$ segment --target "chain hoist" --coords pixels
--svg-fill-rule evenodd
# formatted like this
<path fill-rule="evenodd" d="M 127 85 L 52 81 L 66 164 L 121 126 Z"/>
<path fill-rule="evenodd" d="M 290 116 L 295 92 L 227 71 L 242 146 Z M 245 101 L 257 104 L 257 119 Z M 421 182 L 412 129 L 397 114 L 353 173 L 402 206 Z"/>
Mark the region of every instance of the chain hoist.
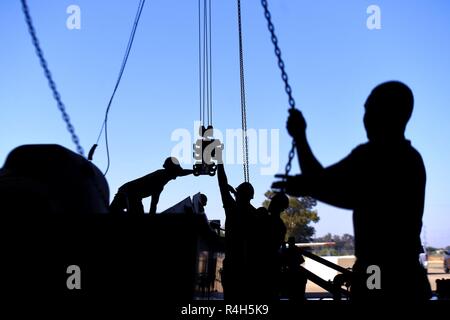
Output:
<path fill-rule="evenodd" d="M 199 137 L 193 146 L 194 150 L 193 155 L 195 161 L 193 168 L 195 176 L 202 175 L 207 175 L 214 176 L 217 168 L 217 161 L 223 161 L 217 157 L 218 155 L 217 148 L 224 149 L 219 139 L 214 139 L 213 116 L 212 78 L 211 21 L 211 0 L 198 0 L 198 48 L 199 54 L 198 58 L 199 70 L 199 114 L 200 118 Z"/>

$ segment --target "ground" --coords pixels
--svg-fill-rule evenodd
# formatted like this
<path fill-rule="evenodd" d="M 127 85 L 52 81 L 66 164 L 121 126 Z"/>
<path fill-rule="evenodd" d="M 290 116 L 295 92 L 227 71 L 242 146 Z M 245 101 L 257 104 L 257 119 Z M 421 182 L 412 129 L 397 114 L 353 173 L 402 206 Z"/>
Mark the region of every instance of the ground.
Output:
<path fill-rule="evenodd" d="M 445 274 L 443 266 L 443 256 L 429 256 L 428 261 L 428 278 L 430 282 L 433 291 L 437 290 L 436 289 L 436 279 L 450 279 L 450 274 Z M 325 293 L 326 291 L 310 281 L 308 281 L 306 289 L 306 293 L 312 294 L 313 295 L 317 293 Z M 401 276 L 402 268 L 404 268 L 399 266 L 399 276 Z"/>

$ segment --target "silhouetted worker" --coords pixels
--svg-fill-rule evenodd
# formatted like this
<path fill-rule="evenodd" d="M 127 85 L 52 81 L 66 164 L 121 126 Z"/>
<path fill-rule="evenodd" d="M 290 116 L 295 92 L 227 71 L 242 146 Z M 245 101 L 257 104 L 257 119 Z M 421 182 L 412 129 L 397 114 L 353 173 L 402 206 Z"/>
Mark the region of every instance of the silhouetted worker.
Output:
<path fill-rule="evenodd" d="M 429 283 L 419 264 L 420 240 L 424 202 L 426 175 L 424 165 L 420 155 L 405 138 L 404 132 L 413 110 L 413 95 L 410 89 L 403 83 L 393 81 L 382 84 L 373 89 L 365 104 L 364 124 L 369 142 L 356 147 L 345 159 L 325 169 L 313 154 L 306 139 L 306 123 L 300 111 L 291 111 L 287 126 L 288 132 L 295 139 L 302 175 L 288 178 L 286 182 L 275 182 L 273 188 L 285 188 L 287 193 L 297 196 L 309 195 L 329 204 L 353 210 L 353 218 L 355 241 L 355 253 L 357 260 L 353 268 L 355 275 L 352 285 L 352 292 L 355 300 L 384 299 L 396 299 L 423 300 L 430 297 Z M 367 268 L 372 264 L 380 267 L 381 290 L 366 283 L 368 279 Z M 400 251 L 391 249 L 394 240 L 400 240 L 402 244 Z"/>
<path fill-rule="evenodd" d="M 253 282 L 252 287 L 253 296 L 256 301 L 273 301 L 278 299 L 279 295 L 280 269 L 280 257 L 279 253 L 281 245 L 283 244 L 286 232 L 286 228 L 280 216 L 281 212 L 288 208 L 289 204 L 289 199 L 284 193 L 277 193 L 271 199 L 268 209 L 262 207 L 257 209 L 254 220 L 251 233 L 251 238 L 249 242 L 249 255 L 250 259 L 249 263 L 251 270 Z"/>
<path fill-rule="evenodd" d="M 268 235 L 268 239 L 270 244 L 269 249 L 269 260 L 268 265 L 270 277 L 269 276 L 270 281 L 269 281 L 272 298 L 276 299 L 279 297 L 280 285 L 280 277 L 281 261 L 279 252 L 285 240 L 286 232 L 286 227 L 280 216 L 282 212 L 289 207 L 289 198 L 283 193 L 277 193 L 272 198 L 268 208 L 269 214 L 269 225 L 270 227 Z"/>
<path fill-rule="evenodd" d="M 289 237 L 288 242 L 288 247 L 282 251 L 284 266 L 283 265 L 284 273 L 284 278 L 287 294 L 289 300 L 299 301 L 304 300 L 305 296 L 304 297 L 307 279 L 305 274 L 301 271 L 300 266 L 305 261 L 302 254 L 301 249 L 295 245 L 295 237 Z"/>
<path fill-rule="evenodd" d="M 269 236 L 271 245 L 271 253 L 274 257 L 278 255 L 279 250 L 284 241 L 286 233 L 286 227 L 283 221 L 280 216 L 283 211 L 289 207 L 289 198 L 283 193 L 276 193 L 272 198 L 268 208 L 269 216 L 269 224 L 270 228 L 268 236 Z"/>
<path fill-rule="evenodd" d="M 235 190 L 229 185 L 223 164 L 219 163 L 217 167 L 218 180 L 222 201 L 226 216 L 225 227 L 225 258 L 223 264 L 223 278 L 224 298 L 228 300 L 243 300 L 249 298 L 247 294 L 248 260 L 247 262 L 248 253 L 247 249 L 248 243 L 248 238 L 247 234 L 248 230 L 249 220 L 255 209 L 250 202 L 254 195 L 254 191 L 253 187 L 250 183 L 246 182 L 241 183 Z M 231 195 L 234 194 L 235 198 Z"/>
<path fill-rule="evenodd" d="M 135 180 L 126 183 L 120 187 L 110 206 L 110 210 L 114 213 L 126 211 L 133 214 L 144 214 L 144 209 L 142 203 L 142 199 L 151 196 L 152 198 L 149 214 L 156 214 L 156 210 L 160 195 L 164 188 L 164 187 L 169 181 L 181 176 L 185 176 L 193 173 L 193 170 L 187 169 L 183 169 L 179 164 L 178 160 L 173 157 L 168 157 L 163 164 L 163 169 L 158 170 Z"/>
<path fill-rule="evenodd" d="M 255 301 L 262 302 L 272 300 L 271 291 L 272 286 L 269 277 L 271 268 L 269 266 L 270 262 L 271 236 L 271 227 L 269 219 L 269 211 L 264 207 L 259 207 L 250 216 L 248 220 L 246 236 L 247 253 L 246 257 L 248 272 L 249 275 L 246 280 L 247 295 Z"/>
<path fill-rule="evenodd" d="M 206 195 L 202 193 L 196 193 L 198 194 L 194 195 L 192 200 L 193 204 L 193 212 L 199 214 L 205 214 L 205 208 L 207 204 L 207 200 L 208 200 Z"/>

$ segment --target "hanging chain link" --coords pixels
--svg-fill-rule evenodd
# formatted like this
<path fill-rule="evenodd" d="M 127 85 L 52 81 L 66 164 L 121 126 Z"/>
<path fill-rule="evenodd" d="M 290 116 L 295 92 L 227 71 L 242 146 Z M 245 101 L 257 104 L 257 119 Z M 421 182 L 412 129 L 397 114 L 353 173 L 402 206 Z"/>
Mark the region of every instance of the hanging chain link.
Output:
<path fill-rule="evenodd" d="M 289 84 L 288 80 L 288 76 L 285 70 L 285 65 L 283 60 L 281 56 L 281 51 L 278 45 L 278 39 L 275 33 L 275 28 L 272 22 L 267 0 L 261 0 L 261 3 L 264 9 L 264 15 L 267 21 L 268 28 L 271 34 L 271 40 L 274 46 L 274 51 L 278 61 L 278 66 L 281 72 L 281 77 L 284 82 L 285 86 L 285 91 L 288 96 L 288 101 L 291 109 L 295 109 L 295 101 L 292 95 L 292 90 Z M 291 148 L 288 157 L 288 161 L 285 167 L 285 176 L 289 175 L 292 165 L 292 161 L 295 155 L 295 142 L 293 139 Z"/>
<path fill-rule="evenodd" d="M 76 147 L 77 151 L 80 155 L 84 156 L 84 151 L 80 144 L 78 136 L 76 135 L 74 127 L 71 123 L 70 118 L 67 112 L 64 104 L 61 99 L 61 97 L 56 87 L 56 85 L 53 79 L 46 60 L 45 61 L 44 55 L 39 43 L 32 21 L 28 6 L 26 0 L 21 0 L 22 8 L 28 28 L 29 33 L 31 36 L 33 44 L 41 65 L 43 69 L 54 98 L 56 100 L 58 109 L 60 110 L 62 117 L 71 136 L 72 140 Z"/>
<path fill-rule="evenodd" d="M 239 0 L 237 1 L 238 13 L 238 21 L 239 43 L 240 72 L 241 105 L 241 110 L 242 132 L 243 163 L 244 177 L 244 181 L 249 183 L 249 167 L 248 144 L 247 127 L 246 104 L 245 84 L 244 69 L 243 44 L 241 13 L 241 1 Z"/>

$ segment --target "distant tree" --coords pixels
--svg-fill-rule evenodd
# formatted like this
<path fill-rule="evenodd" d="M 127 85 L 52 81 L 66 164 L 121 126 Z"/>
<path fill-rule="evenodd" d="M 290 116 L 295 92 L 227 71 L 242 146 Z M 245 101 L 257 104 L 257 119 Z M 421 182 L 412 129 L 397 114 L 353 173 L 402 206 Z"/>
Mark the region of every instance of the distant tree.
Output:
<path fill-rule="evenodd" d="M 316 210 L 312 210 L 317 204 L 316 200 L 309 197 L 303 197 L 297 198 L 289 196 L 289 208 L 282 212 L 280 216 L 284 223 L 287 229 L 286 236 L 286 240 L 292 236 L 296 238 L 296 242 L 311 242 L 316 230 L 309 224 L 312 223 L 318 223 L 319 218 Z M 271 200 L 275 193 L 271 191 L 267 191 L 265 195 L 267 199 L 262 203 L 264 207 L 268 208 Z"/>
<path fill-rule="evenodd" d="M 426 247 L 427 253 L 432 254 L 433 254 L 440 249 L 430 246 L 428 246 Z"/>
<path fill-rule="evenodd" d="M 321 237 L 319 237 L 315 238 L 315 242 L 333 242 L 334 237 L 335 237 L 337 236 L 333 236 L 331 233 L 327 233 L 327 234 Z"/>
<path fill-rule="evenodd" d="M 349 234 L 345 234 L 341 236 L 337 235 L 333 235 L 330 233 L 328 233 L 322 237 L 318 237 L 313 240 L 316 242 L 335 242 L 335 246 L 331 248 L 322 248 L 318 249 L 317 254 L 339 255 L 354 255 L 354 237 Z"/>

